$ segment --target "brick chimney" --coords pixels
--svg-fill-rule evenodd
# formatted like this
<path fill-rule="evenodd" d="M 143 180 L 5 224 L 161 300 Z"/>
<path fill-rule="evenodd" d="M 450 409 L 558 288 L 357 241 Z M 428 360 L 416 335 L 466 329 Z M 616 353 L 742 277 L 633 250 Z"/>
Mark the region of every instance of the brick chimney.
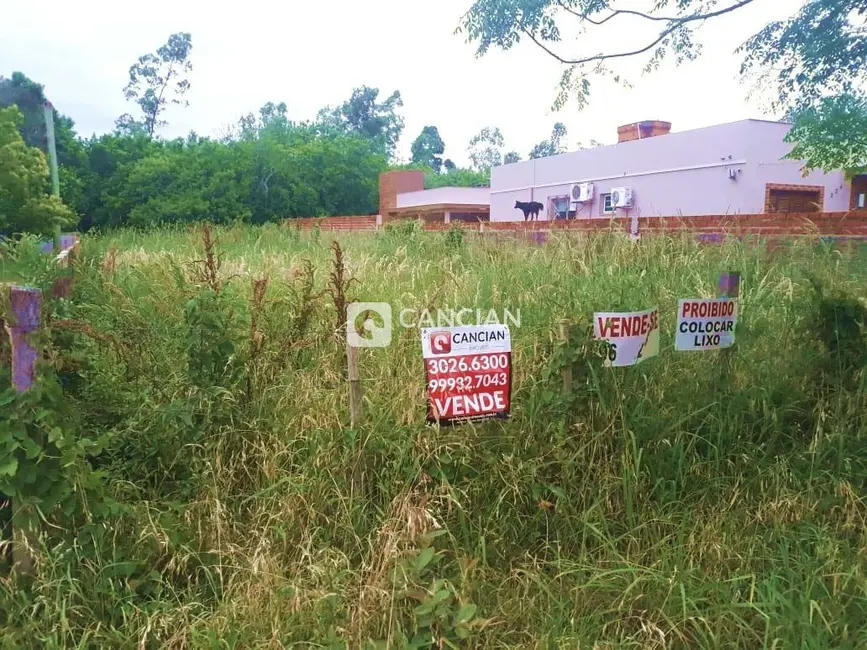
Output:
<path fill-rule="evenodd" d="M 658 136 L 668 134 L 671 129 L 671 123 L 662 121 L 652 120 L 648 120 L 629 124 L 618 127 L 618 143 Z"/>
<path fill-rule="evenodd" d="M 407 170 L 399 170 L 381 173 L 379 179 L 379 210 L 384 222 L 388 219 L 388 211 L 397 208 L 397 195 L 403 193 L 424 190 L 425 179 L 423 171 Z"/>

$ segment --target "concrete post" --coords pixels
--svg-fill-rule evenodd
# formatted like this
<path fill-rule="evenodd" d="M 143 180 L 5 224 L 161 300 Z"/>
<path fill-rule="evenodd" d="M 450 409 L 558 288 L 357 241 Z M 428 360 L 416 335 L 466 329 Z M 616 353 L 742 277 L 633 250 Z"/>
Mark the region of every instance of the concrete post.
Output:
<path fill-rule="evenodd" d="M 36 363 L 40 354 L 29 338 L 39 328 L 41 312 L 42 296 L 40 289 L 13 285 L 10 289 L 10 305 L 14 322 L 5 324 L 11 341 L 13 384 L 17 392 L 24 393 L 34 385 L 36 374 Z M 28 574 L 33 572 L 34 564 L 30 551 L 35 536 L 33 522 L 35 518 L 29 507 L 19 505 L 16 509 L 9 499 L 8 506 L 13 508 L 12 518 L 13 526 L 13 568 L 17 573 Z"/>

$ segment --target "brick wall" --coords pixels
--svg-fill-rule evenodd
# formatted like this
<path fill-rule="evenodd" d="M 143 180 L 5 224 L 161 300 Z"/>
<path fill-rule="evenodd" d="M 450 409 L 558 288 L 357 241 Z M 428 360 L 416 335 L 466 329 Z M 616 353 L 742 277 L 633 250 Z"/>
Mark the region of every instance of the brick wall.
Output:
<path fill-rule="evenodd" d="M 710 235 L 725 233 L 736 235 L 778 236 L 785 235 L 831 235 L 867 237 L 867 211 L 851 211 L 834 213 L 808 213 L 692 216 L 656 217 L 641 217 L 637 219 L 639 233 L 646 235 L 679 231 Z M 486 222 L 476 223 L 454 222 L 447 224 L 440 222 L 424 222 L 424 229 L 430 231 L 443 231 L 453 227 L 465 228 L 470 231 L 531 233 L 557 231 L 590 232 L 613 230 L 627 233 L 631 232 L 632 217 L 616 217 L 609 219 L 558 220 L 551 222 Z M 321 231 L 375 231 L 381 222 L 377 216 L 351 216 L 341 217 L 287 219 L 284 224 L 311 231 L 317 223 Z"/>
<path fill-rule="evenodd" d="M 382 172 L 379 178 L 379 214 L 386 218 L 390 210 L 397 209 L 397 195 L 403 193 L 424 190 L 424 173 L 420 171 L 407 170 Z"/>
<path fill-rule="evenodd" d="M 344 232 L 375 231 L 380 223 L 380 219 L 378 215 L 371 216 L 348 216 L 317 218 L 296 218 L 284 220 L 284 225 L 291 227 L 295 227 L 305 231 L 311 231 L 318 225 L 319 229 L 324 232 L 342 231 Z"/>
<path fill-rule="evenodd" d="M 633 123 L 618 127 L 618 143 L 658 136 L 668 134 L 671 128 L 671 123 L 661 121 L 654 120 Z"/>

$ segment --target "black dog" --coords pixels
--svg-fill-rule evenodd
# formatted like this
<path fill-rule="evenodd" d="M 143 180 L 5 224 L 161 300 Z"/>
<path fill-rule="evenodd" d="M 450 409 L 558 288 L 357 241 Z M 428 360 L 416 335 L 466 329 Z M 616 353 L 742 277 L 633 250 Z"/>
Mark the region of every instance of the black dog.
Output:
<path fill-rule="evenodd" d="M 534 201 L 528 202 L 524 202 L 516 201 L 514 208 L 519 209 L 524 213 L 524 220 L 527 221 L 530 215 L 532 215 L 532 220 L 538 220 L 538 214 L 544 207 L 542 203 Z"/>

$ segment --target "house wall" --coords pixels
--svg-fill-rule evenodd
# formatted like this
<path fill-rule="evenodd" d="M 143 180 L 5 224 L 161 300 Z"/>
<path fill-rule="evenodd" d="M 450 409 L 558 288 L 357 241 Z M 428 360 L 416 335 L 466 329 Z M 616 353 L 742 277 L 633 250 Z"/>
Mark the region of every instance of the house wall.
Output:
<path fill-rule="evenodd" d="M 486 187 L 478 188 L 454 187 L 444 187 L 433 189 L 402 193 L 397 196 L 397 208 L 444 204 L 488 205 L 490 201 L 490 189 Z"/>
<path fill-rule="evenodd" d="M 617 210 L 616 216 L 658 216 L 756 213 L 764 211 L 765 183 L 813 184 L 825 187 L 825 210 L 842 210 L 849 206 L 849 194 L 841 173 L 829 174 L 813 173 L 804 179 L 798 162 L 779 161 L 790 149 L 782 140 L 789 126 L 784 124 L 748 120 L 734 123 L 620 143 L 615 145 L 495 167 L 491 175 L 491 221 L 523 221 L 523 212 L 514 208 L 515 201 L 541 201 L 547 213 L 550 197 L 568 195 L 573 182 L 592 182 L 596 185 L 594 201 L 577 205 L 576 218 L 608 218 L 602 211 L 601 195 L 616 187 L 632 187 L 634 206 L 631 210 Z M 735 181 L 729 178 L 729 169 L 739 170 Z M 540 214 L 540 221 L 548 216 Z"/>

